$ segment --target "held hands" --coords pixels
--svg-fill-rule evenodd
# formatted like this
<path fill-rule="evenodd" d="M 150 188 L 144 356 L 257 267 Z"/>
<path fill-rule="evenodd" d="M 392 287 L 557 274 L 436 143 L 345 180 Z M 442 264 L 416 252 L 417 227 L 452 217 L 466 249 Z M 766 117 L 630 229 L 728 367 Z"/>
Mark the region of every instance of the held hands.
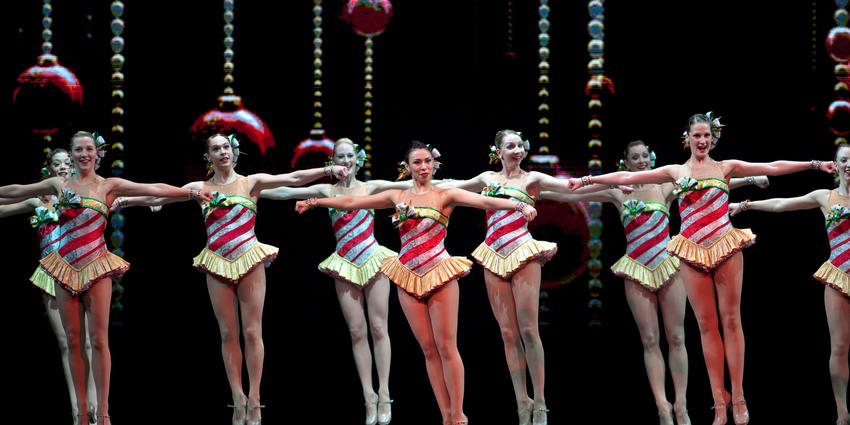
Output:
<path fill-rule="evenodd" d="M 193 189 L 189 188 L 188 191 L 188 197 L 197 201 L 202 202 L 207 202 L 212 200 L 212 194 L 209 190 L 205 189 Z"/>
<path fill-rule="evenodd" d="M 582 179 L 578 178 L 570 178 L 568 181 L 568 186 L 570 191 L 574 191 L 582 187 L 583 186 L 582 181 Z"/>
<path fill-rule="evenodd" d="M 515 209 L 521 213 L 527 221 L 532 221 L 536 218 L 537 214 L 537 210 L 532 206 L 520 201 L 516 201 Z"/>
<path fill-rule="evenodd" d="M 749 200 L 746 200 L 740 203 L 729 203 L 728 208 L 729 216 L 731 217 L 749 209 Z"/>
<path fill-rule="evenodd" d="M 761 175 L 753 177 L 753 184 L 759 188 L 763 189 L 768 187 L 769 185 L 769 180 L 767 176 Z"/>
<path fill-rule="evenodd" d="M 634 190 L 632 186 L 628 185 L 612 185 L 613 190 L 614 189 L 618 189 L 625 194 L 631 194 Z"/>
<path fill-rule="evenodd" d="M 296 202 L 295 210 L 300 214 L 302 214 L 307 211 L 317 206 L 318 202 L 317 198 L 310 198 L 306 200 L 301 200 Z"/>
<path fill-rule="evenodd" d="M 810 164 L 810 168 L 815 169 L 829 173 L 834 173 L 836 169 L 835 165 L 833 161 L 826 161 L 812 160 Z"/>
<path fill-rule="evenodd" d="M 339 180 L 341 180 L 348 176 L 350 172 L 350 169 L 344 166 L 338 165 L 329 166 L 329 174 L 333 174 L 332 175 Z"/>

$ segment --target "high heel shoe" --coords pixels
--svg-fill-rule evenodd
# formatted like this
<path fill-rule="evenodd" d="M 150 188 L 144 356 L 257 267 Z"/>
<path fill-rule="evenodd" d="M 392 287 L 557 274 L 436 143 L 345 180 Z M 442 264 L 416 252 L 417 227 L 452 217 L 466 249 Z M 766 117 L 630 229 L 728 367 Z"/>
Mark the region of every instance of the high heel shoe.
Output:
<path fill-rule="evenodd" d="M 548 416 L 547 414 L 549 411 L 545 406 L 537 408 L 534 408 L 533 412 L 532 421 L 532 425 L 548 425 Z"/>
<path fill-rule="evenodd" d="M 673 406 L 673 411 L 676 421 L 677 425 L 690 425 L 691 422 L 688 413 L 688 411 L 684 404 L 680 405 L 675 403 Z"/>
<path fill-rule="evenodd" d="M 748 410 L 744 399 L 743 399 L 732 402 L 733 414 L 733 420 L 736 425 L 747 425 L 750 419 Z M 744 412 L 738 413 L 737 410 L 741 410 L 741 406 Z"/>
<path fill-rule="evenodd" d="M 392 418 L 392 414 L 391 405 L 393 402 L 392 398 L 384 401 L 379 400 L 377 403 L 377 425 L 387 425 L 391 422 Z M 386 407 L 382 412 L 382 406 Z"/>
<path fill-rule="evenodd" d="M 371 395 L 371 399 L 365 402 L 366 412 L 366 416 L 365 425 L 376 425 L 378 421 L 377 414 L 377 405 L 379 398 L 377 394 L 373 393 Z"/>
<path fill-rule="evenodd" d="M 232 420 L 232 425 L 245 425 L 245 419 L 247 414 L 246 409 L 247 405 L 229 405 L 227 406 L 234 409 Z"/>
<path fill-rule="evenodd" d="M 250 400 L 249 400 L 246 407 L 246 417 L 245 425 L 261 425 L 263 419 L 259 418 L 255 420 L 250 420 L 246 418 L 249 416 L 251 411 L 256 409 L 259 414 L 259 410 L 265 407 L 264 405 L 253 405 L 252 407 Z"/>
<path fill-rule="evenodd" d="M 658 409 L 659 425 L 673 425 L 673 408 L 672 403 L 666 402 L 664 407 L 667 407 L 663 410 L 660 406 Z"/>
<path fill-rule="evenodd" d="M 715 418 L 712 425 L 725 425 L 728 419 L 727 409 L 731 410 L 731 395 L 728 391 L 724 392 L 723 399 L 720 403 L 716 401 L 713 407 L 711 408 L 715 410 Z"/>
<path fill-rule="evenodd" d="M 526 400 L 526 404 L 518 407 L 517 411 L 519 420 L 519 425 L 530 425 L 533 407 L 533 400 Z"/>
<path fill-rule="evenodd" d="M 95 406 L 91 404 L 88 404 L 88 410 L 87 408 L 88 416 L 88 423 L 91 425 L 96 425 L 97 421 L 96 410 L 97 410 Z"/>

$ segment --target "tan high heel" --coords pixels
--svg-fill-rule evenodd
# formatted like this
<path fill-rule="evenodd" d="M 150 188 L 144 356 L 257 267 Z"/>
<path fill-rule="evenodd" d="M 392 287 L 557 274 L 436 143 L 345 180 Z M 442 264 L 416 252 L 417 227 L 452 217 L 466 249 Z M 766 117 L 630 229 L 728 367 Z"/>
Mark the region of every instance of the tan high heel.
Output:
<path fill-rule="evenodd" d="M 550 411 L 544 406 L 542 407 L 536 408 L 533 410 L 532 423 L 534 425 L 548 425 L 548 417 L 547 413 Z"/>
<path fill-rule="evenodd" d="M 716 400 L 714 406 L 711 408 L 715 410 L 715 418 L 712 425 L 725 425 L 728 419 L 727 409 L 731 410 L 731 393 L 725 392 L 723 398 L 723 402 L 717 402 Z"/>
<path fill-rule="evenodd" d="M 687 408 L 683 405 L 673 404 L 673 411 L 676 421 L 677 425 L 690 425 L 691 423 L 688 413 Z"/>
<path fill-rule="evenodd" d="M 245 419 L 247 415 L 246 409 L 246 405 L 229 405 L 227 406 L 234 409 L 232 421 L 232 425 L 245 425 Z M 241 418 L 239 414 L 241 410 Z"/>
<path fill-rule="evenodd" d="M 732 404 L 733 412 L 733 420 L 736 425 L 747 425 L 750 420 L 749 413 L 747 408 L 745 399 L 741 399 L 733 402 Z M 743 412 L 739 414 L 735 411 L 735 407 L 740 407 L 743 406 Z"/>
<path fill-rule="evenodd" d="M 517 410 L 519 421 L 519 425 L 530 425 L 533 407 L 533 400 L 526 400 L 525 406 L 520 406 Z"/>
<path fill-rule="evenodd" d="M 391 405 L 393 402 L 392 398 L 385 401 L 381 401 L 380 398 L 377 403 L 377 425 L 389 425 L 392 419 L 392 414 Z M 381 412 L 381 405 L 386 406 L 386 412 Z"/>
<path fill-rule="evenodd" d="M 671 403 L 666 402 L 666 409 L 658 408 L 659 424 L 662 425 L 673 425 L 673 408 Z"/>
<path fill-rule="evenodd" d="M 370 401 L 366 401 L 364 404 L 366 408 L 366 414 L 365 425 L 376 425 L 378 421 L 377 414 L 377 405 L 379 398 L 377 394 L 373 393 Z"/>
<path fill-rule="evenodd" d="M 246 411 L 246 418 L 245 425 L 261 425 L 262 421 L 262 419 L 261 418 L 256 420 L 248 420 L 247 417 L 249 411 L 253 409 L 257 409 L 257 410 L 261 409 L 265 407 L 264 405 L 253 405 L 252 407 L 250 400 L 247 402 Z"/>

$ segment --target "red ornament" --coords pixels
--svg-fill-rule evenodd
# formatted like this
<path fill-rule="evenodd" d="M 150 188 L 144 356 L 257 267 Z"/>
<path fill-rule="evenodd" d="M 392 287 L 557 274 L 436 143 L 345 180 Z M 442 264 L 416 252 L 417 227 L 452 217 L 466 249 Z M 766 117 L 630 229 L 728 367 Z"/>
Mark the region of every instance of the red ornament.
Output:
<path fill-rule="evenodd" d="M 829 105 L 827 113 L 827 117 L 830 122 L 830 128 L 833 133 L 838 136 L 845 136 L 850 134 L 850 102 L 843 100 L 836 100 Z"/>
<path fill-rule="evenodd" d="M 38 64 L 29 68 L 19 75 L 17 79 L 18 84 L 13 93 L 13 102 L 19 110 L 21 118 L 34 133 L 47 134 L 53 134 L 57 132 L 59 127 L 70 126 L 69 120 L 74 114 L 75 110 L 83 104 L 83 89 L 78 79 L 70 70 L 59 64 L 55 55 L 47 53 L 38 57 Z"/>
<path fill-rule="evenodd" d="M 342 18 L 353 26 L 355 32 L 360 35 L 368 37 L 379 35 L 384 31 L 389 20 L 392 15 L 392 6 L 389 0 L 348 0 L 346 5 L 343 8 L 343 13 Z"/>
<path fill-rule="evenodd" d="M 294 149 L 294 155 L 291 162 L 291 167 L 295 168 L 296 164 L 300 158 L 306 154 L 313 153 L 318 153 L 320 158 L 327 158 L 333 155 L 334 141 L 327 137 L 323 129 L 313 129 L 311 132 L 310 137 L 300 142 Z"/>
<path fill-rule="evenodd" d="M 267 125 L 254 113 L 243 107 L 240 96 L 230 95 L 223 95 L 218 97 L 219 107 L 210 110 L 197 119 L 191 127 L 191 131 L 197 134 L 212 134 L 219 133 L 226 134 L 239 133 L 244 136 L 258 147 L 261 155 L 265 155 L 268 148 L 275 146 L 275 141 Z"/>
<path fill-rule="evenodd" d="M 826 39 L 826 50 L 832 59 L 837 62 L 847 62 L 850 58 L 850 30 L 846 27 L 836 27 L 831 29 Z"/>

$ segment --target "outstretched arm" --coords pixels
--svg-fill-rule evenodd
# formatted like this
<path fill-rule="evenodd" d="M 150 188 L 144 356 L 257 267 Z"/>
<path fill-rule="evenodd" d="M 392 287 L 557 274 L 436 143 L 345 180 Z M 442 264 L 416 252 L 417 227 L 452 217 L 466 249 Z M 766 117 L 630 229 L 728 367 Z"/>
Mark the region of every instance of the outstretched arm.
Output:
<path fill-rule="evenodd" d="M 38 198 L 30 198 L 24 201 L 11 204 L 4 205 L 0 205 L 0 218 L 2 218 L 22 214 L 29 213 L 35 210 L 40 204 L 40 203 Z"/>
<path fill-rule="evenodd" d="M 0 204 L 5 203 L 5 204 L 14 203 L 23 199 L 41 195 L 61 195 L 62 181 L 60 177 L 53 177 L 41 181 L 37 183 L 22 185 L 14 184 L 12 185 L 0 186 L 0 199 Z"/>
<path fill-rule="evenodd" d="M 745 186 L 750 185 L 754 185 L 760 188 L 765 188 L 769 186 L 769 180 L 767 176 L 762 175 L 758 176 L 750 176 L 742 178 L 734 178 L 730 179 L 729 186 L 730 190 L 736 189 Z"/>
<path fill-rule="evenodd" d="M 475 192 L 479 192 L 487 185 L 488 181 L 486 176 L 491 172 L 484 172 L 468 180 L 463 180 L 445 179 L 436 185 L 441 188 L 455 188 Z"/>
<path fill-rule="evenodd" d="M 378 193 L 389 190 L 404 190 L 412 187 L 412 180 L 395 181 L 395 182 L 384 180 L 371 180 L 364 183 L 367 185 L 367 190 L 369 194 L 373 194 Z M 432 184 L 436 184 L 436 180 L 432 180 Z"/>
<path fill-rule="evenodd" d="M 263 173 L 253 174 L 248 177 L 252 185 L 252 192 L 284 186 L 301 186 L 314 181 L 322 177 L 333 175 L 338 179 L 343 179 L 348 175 L 349 169 L 343 166 L 336 165 L 319 168 L 300 170 L 288 173 L 274 175 Z"/>
<path fill-rule="evenodd" d="M 536 216 L 537 212 L 535 208 L 523 202 L 517 200 L 500 198 L 485 196 L 459 189 L 447 189 L 444 193 L 445 199 L 450 206 L 464 206 L 487 210 L 511 210 L 515 209 L 521 212 L 525 218 L 529 221 L 533 220 Z"/>
<path fill-rule="evenodd" d="M 835 172 L 835 167 L 833 161 L 821 161 L 813 160 L 808 162 L 798 161 L 776 161 L 768 163 L 753 163 L 737 160 L 724 160 L 723 164 L 725 175 L 731 177 L 741 177 L 763 175 L 774 176 L 788 174 L 801 171 L 808 169 L 815 169 L 830 173 Z"/>
<path fill-rule="evenodd" d="M 607 189 L 586 193 L 577 193 L 578 191 L 571 193 L 544 191 L 540 193 L 540 199 L 546 199 L 558 202 L 608 202 L 616 204 L 621 203 L 622 195 L 623 192 L 617 189 Z"/>
<path fill-rule="evenodd" d="M 394 208 L 396 199 L 401 191 L 393 190 L 365 196 L 347 196 L 320 198 L 312 198 L 302 201 L 296 202 L 296 211 L 301 214 L 310 209 L 316 207 L 332 208 L 342 210 L 373 209 Z"/>
<path fill-rule="evenodd" d="M 282 186 L 275 188 L 262 190 L 260 193 L 260 198 L 275 200 L 306 199 L 315 197 L 316 198 L 323 198 L 329 196 L 330 184 L 319 184 L 306 187 L 294 187 Z"/>
<path fill-rule="evenodd" d="M 588 186 L 594 183 L 598 183 L 606 185 L 629 185 L 645 183 L 655 183 L 659 184 L 674 181 L 677 176 L 678 165 L 669 165 L 650 170 L 633 172 L 627 171 L 621 171 L 595 176 L 587 176 L 580 178 L 573 178 L 569 179 L 569 189 L 574 190 L 584 186 Z"/>
<path fill-rule="evenodd" d="M 142 184 L 119 178 L 110 178 L 106 180 L 112 185 L 110 191 L 112 195 L 123 196 L 139 196 L 157 198 L 168 198 L 165 202 L 173 202 L 193 199 L 199 201 L 208 201 L 213 198 L 208 190 L 195 188 L 192 183 L 188 184 L 181 188 L 162 183 Z M 159 204 L 137 204 L 140 205 L 161 205 Z"/>
<path fill-rule="evenodd" d="M 771 212 L 779 212 L 808 209 L 821 207 L 828 210 L 827 202 L 828 204 L 829 190 L 825 189 L 820 189 L 799 197 L 789 198 L 774 198 L 765 200 L 753 201 L 746 201 L 739 203 L 729 203 L 730 216 L 734 216 L 741 212 L 749 210 L 755 210 Z"/>
<path fill-rule="evenodd" d="M 120 196 L 115 199 L 110 209 L 112 210 L 123 207 L 136 206 L 145 206 L 152 207 L 161 206 L 169 203 L 185 201 L 193 198 L 189 197 L 188 192 L 190 190 L 194 193 L 200 193 L 202 189 L 202 181 L 188 183 L 180 188 L 179 195 L 175 196 Z"/>

